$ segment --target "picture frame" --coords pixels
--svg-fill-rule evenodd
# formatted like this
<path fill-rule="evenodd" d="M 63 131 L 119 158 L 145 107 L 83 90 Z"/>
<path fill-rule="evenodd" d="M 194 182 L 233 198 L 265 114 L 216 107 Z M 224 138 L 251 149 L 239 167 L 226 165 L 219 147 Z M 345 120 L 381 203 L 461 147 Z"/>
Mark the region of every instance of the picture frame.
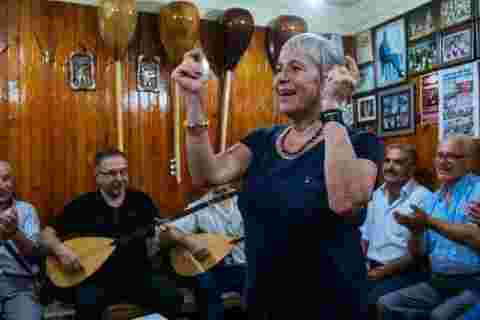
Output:
<path fill-rule="evenodd" d="M 422 73 L 431 71 L 432 69 L 436 67 L 440 64 L 440 60 L 438 52 L 438 44 L 437 37 L 433 36 L 433 37 L 424 38 L 409 45 L 408 50 L 408 73 L 409 75 Z"/>
<path fill-rule="evenodd" d="M 378 130 L 379 136 L 385 137 L 390 136 L 413 134 L 415 131 L 415 87 L 413 84 L 409 84 L 382 91 L 378 95 Z"/>
<path fill-rule="evenodd" d="M 439 76 L 438 71 L 423 75 L 419 79 L 419 85 L 420 89 L 419 96 L 421 123 L 422 126 L 433 124 L 438 124 L 438 120 L 439 100 Z"/>
<path fill-rule="evenodd" d="M 442 64 L 447 65 L 455 63 L 462 62 L 473 59 L 473 32 L 472 28 L 469 24 L 468 26 L 454 29 L 450 31 L 443 33 L 441 42 Z"/>
<path fill-rule="evenodd" d="M 432 34 L 435 30 L 435 24 L 433 11 L 431 3 L 428 4 L 415 9 L 409 13 L 407 17 L 408 30 L 408 40 L 413 41 Z"/>
<path fill-rule="evenodd" d="M 160 58 L 157 56 L 151 57 L 147 57 L 144 55 L 139 55 L 137 59 L 137 73 L 136 71 L 137 78 L 137 91 L 150 92 L 159 92 L 161 88 L 160 67 Z"/>
<path fill-rule="evenodd" d="M 440 27 L 443 29 L 459 24 L 468 20 L 472 18 L 472 0 L 440 0 Z"/>
<path fill-rule="evenodd" d="M 358 123 L 363 123 L 373 121 L 377 119 L 377 103 L 375 95 L 371 95 L 367 96 L 361 97 L 356 100 L 356 118 Z"/>
<path fill-rule="evenodd" d="M 357 34 L 354 38 L 355 39 L 356 61 L 358 65 L 361 65 L 367 63 L 373 62 L 374 58 L 373 53 L 373 47 L 372 30 L 367 30 Z"/>
<path fill-rule="evenodd" d="M 73 52 L 70 56 L 68 61 L 69 69 L 69 84 L 71 89 L 75 91 L 86 90 L 96 90 L 96 61 L 95 57 L 92 53 L 86 52 Z"/>
<path fill-rule="evenodd" d="M 357 87 L 354 93 L 355 94 L 360 94 L 365 93 L 371 91 L 375 89 L 375 78 L 374 65 L 372 64 L 365 64 L 367 65 L 363 65 L 359 66 L 359 69 L 360 77 L 358 81 Z"/>
<path fill-rule="evenodd" d="M 375 29 L 375 72 L 376 86 L 380 88 L 399 83 L 406 80 L 407 70 L 407 53 L 406 44 L 407 44 L 404 18 L 400 18 L 398 19 L 383 25 Z"/>

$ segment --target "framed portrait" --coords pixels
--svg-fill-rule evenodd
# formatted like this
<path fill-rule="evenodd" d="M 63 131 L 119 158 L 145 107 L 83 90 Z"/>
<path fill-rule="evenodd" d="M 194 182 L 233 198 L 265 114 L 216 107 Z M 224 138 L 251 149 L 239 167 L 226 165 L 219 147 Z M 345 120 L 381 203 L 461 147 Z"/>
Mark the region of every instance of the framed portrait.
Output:
<path fill-rule="evenodd" d="M 415 133 L 415 104 L 414 85 L 405 85 L 393 88 L 379 93 L 378 98 L 378 110 L 379 114 L 378 121 L 378 130 L 380 136 L 392 136 L 410 134 Z"/>
<path fill-rule="evenodd" d="M 381 26 L 375 30 L 375 71 L 377 87 L 383 87 L 401 82 L 406 79 L 407 70 L 405 20 L 402 18 Z"/>
<path fill-rule="evenodd" d="M 442 35 L 441 47 L 442 57 L 442 64 L 449 64 L 463 61 L 468 60 L 473 58 L 473 34 L 472 29 L 469 25 L 469 27 L 447 32 Z"/>
<path fill-rule="evenodd" d="M 426 38 L 409 45 L 408 52 L 408 71 L 409 75 L 418 73 L 427 72 L 433 69 L 433 67 L 438 66 L 439 64 L 437 37 L 429 37 L 431 38 Z"/>
<path fill-rule="evenodd" d="M 428 35 L 435 31 L 431 2 L 426 5 L 418 8 L 409 13 L 407 18 L 408 28 L 408 40 L 412 41 Z"/>
<path fill-rule="evenodd" d="M 145 55 L 139 55 L 137 63 L 137 91 L 155 92 L 159 92 L 161 87 L 160 70 L 160 58 L 156 56 L 148 59 Z"/>
<path fill-rule="evenodd" d="M 354 93 L 356 94 L 365 93 L 374 89 L 375 89 L 375 83 L 374 68 L 373 64 L 367 64 L 359 67 L 360 77 L 358 82 L 357 87 Z"/>
<path fill-rule="evenodd" d="M 363 97 L 357 99 L 356 108 L 357 122 L 360 123 L 368 122 L 373 121 L 377 119 L 377 112 L 376 97 L 375 95 L 372 95 Z"/>
<path fill-rule="evenodd" d="M 440 5 L 440 24 L 441 28 L 446 28 L 466 21 L 472 18 L 472 0 L 441 0 Z"/>
<path fill-rule="evenodd" d="M 68 62 L 69 66 L 69 84 L 72 90 L 96 90 L 96 77 L 95 72 L 96 68 L 96 64 L 94 55 L 88 52 L 75 52 L 71 54 Z"/>
<path fill-rule="evenodd" d="M 367 30 L 356 35 L 355 40 L 356 60 L 359 65 L 371 62 L 373 62 L 373 47 L 372 34 L 371 30 Z"/>
<path fill-rule="evenodd" d="M 433 72 L 423 76 L 419 79 L 420 85 L 420 104 L 421 122 L 422 126 L 429 124 L 438 124 L 439 93 L 439 89 L 438 72 Z"/>

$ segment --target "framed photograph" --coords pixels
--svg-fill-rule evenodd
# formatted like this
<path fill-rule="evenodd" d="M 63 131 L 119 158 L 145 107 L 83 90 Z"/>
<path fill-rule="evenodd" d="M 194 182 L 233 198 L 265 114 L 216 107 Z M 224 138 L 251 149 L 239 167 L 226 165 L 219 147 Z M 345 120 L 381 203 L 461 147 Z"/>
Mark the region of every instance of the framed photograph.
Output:
<path fill-rule="evenodd" d="M 433 69 L 434 67 L 439 65 L 438 50 L 437 41 L 435 36 L 431 38 L 423 39 L 410 45 L 408 49 L 408 73 L 413 74 L 427 72 Z"/>
<path fill-rule="evenodd" d="M 96 90 L 96 76 L 95 74 L 96 66 L 95 58 L 93 54 L 86 52 L 75 52 L 70 55 L 69 62 L 69 83 L 72 90 Z"/>
<path fill-rule="evenodd" d="M 420 102 L 421 122 L 422 126 L 429 124 L 438 124 L 439 93 L 438 72 L 433 72 L 423 76 L 419 79 L 420 85 Z"/>
<path fill-rule="evenodd" d="M 365 65 L 359 66 L 360 78 L 358 82 L 357 87 L 354 93 L 356 94 L 365 93 L 374 89 L 375 89 L 375 83 L 374 68 L 373 64 L 369 64 Z"/>
<path fill-rule="evenodd" d="M 369 95 L 371 96 L 367 96 L 359 98 L 357 100 L 356 106 L 357 122 L 360 123 L 372 121 L 377 119 L 377 115 L 376 96 L 374 95 Z"/>
<path fill-rule="evenodd" d="M 441 0 L 440 5 L 440 24 L 441 28 L 446 28 L 463 22 L 468 20 L 472 18 L 472 0 Z"/>
<path fill-rule="evenodd" d="M 405 20 L 402 18 L 379 27 L 375 31 L 375 71 L 377 87 L 383 87 L 405 81 L 407 72 L 406 53 L 406 43 Z"/>
<path fill-rule="evenodd" d="M 148 58 L 143 55 L 139 55 L 137 63 L 137 91 L 155 92 L 159 92 L 161 87 L 160 70 L 160 58 L 156 56 L 151 58 Z"/>
<path fill-rule="evenodd" d="M 480 133 L 479 100 L 479 87 L 478 62 L 472 62 L 451 68 L 439 70 L 439 139 L 441 141 L 451 135 L 463 134 L 469 136 L 478 137 Z"/>
<path fill-rule="evenodd" d="M 392 136 L 410 134 L 415 133 L 415 104 L 414 85 L 406 85 L 394 88 L 379 93 L 378 98 L 379 107 L 378 128 L 380 136 Z"/>
<path fill-rule="evenodd" d="M 372 34 L 371 30 L 367 30 L 356 35 L 355 40 L 356 60 L 359 65 L 366 63 L 373 62 L 373 47 Z"/>
<path fill-rule="evenodd" d="M 442 60 L 443 64 L 449 64 L 463 61 L 468 60 L 473 58 L 473 33 L 471 27 L 461 29 L 442 34 Z"/>
<path fill-rule="evenodd" d="M 431 34 L 435 29 L 433 18 L 431 3 L 428 4 L 428 5 L 420 7 L 412 11 L 408 16 L 408 40 L 412 41 Z"/>

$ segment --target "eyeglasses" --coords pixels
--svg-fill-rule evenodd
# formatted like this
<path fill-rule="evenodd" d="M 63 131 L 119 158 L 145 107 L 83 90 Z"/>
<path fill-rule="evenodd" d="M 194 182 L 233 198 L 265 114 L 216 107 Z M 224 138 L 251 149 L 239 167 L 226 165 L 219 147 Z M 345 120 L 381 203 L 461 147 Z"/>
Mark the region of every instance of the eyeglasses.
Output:
<path fill-rule="evenodd" d="M 436 158 L 444 160 L 449 161 L 461 160 L 468 157 L 467 155 L 463 155 L 450 152 L 437 152 Z"/>
<path fill-rule="evenodd" d="M 115 177 L 119 175 L 122 177 L 124 177 L 128 176 L 128 168 L 125 168 L 116 170 L 100 171 L 99 169 L 98 173 L 100 174 L 108 177 L 111 178 Z"/>

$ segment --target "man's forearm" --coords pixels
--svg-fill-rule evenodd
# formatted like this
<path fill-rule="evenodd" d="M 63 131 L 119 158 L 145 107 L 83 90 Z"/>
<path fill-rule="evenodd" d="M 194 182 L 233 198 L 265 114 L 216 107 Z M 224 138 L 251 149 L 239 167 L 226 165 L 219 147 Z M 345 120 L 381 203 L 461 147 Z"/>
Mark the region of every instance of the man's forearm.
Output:
<path fill-rule="evenodd" d="M 415 263 L 414 259 L 411 255 L 407 254 L 386 264 L 383 266 L 385 274 L 386 275 L 390 275 L 388 276 L 399 274 L 405 271 Z"/>
<path fill-rule="evenodd" d="M 26 237 L 24 233 L 20 230 L 18 230 L 13 236 L 11 239 L 14 243 L 16 247 L 23 256 L 33 256 L 35 253 L 35 244 L 33 241 Z"/>
<path fill-rule="evenodd" d="M 428 226 L 433 230 L 439 233 L 445 237 L 455 242 L 460 243 L 469 247 L 476 250 L 480 250 L 480 227 L 475 224 L 452 224 L 429 216 L 428 222 Z"/>
<path fill-rule="evenodd" d="M 423 246 L 423 242 L 424 232 L 412 232 L 410 238 L 408 242 L 408 246 L 409 252 L 412 258 L 412 259 L 420 261 L 419 259 L 422 259 L 424 254 Z"/>

